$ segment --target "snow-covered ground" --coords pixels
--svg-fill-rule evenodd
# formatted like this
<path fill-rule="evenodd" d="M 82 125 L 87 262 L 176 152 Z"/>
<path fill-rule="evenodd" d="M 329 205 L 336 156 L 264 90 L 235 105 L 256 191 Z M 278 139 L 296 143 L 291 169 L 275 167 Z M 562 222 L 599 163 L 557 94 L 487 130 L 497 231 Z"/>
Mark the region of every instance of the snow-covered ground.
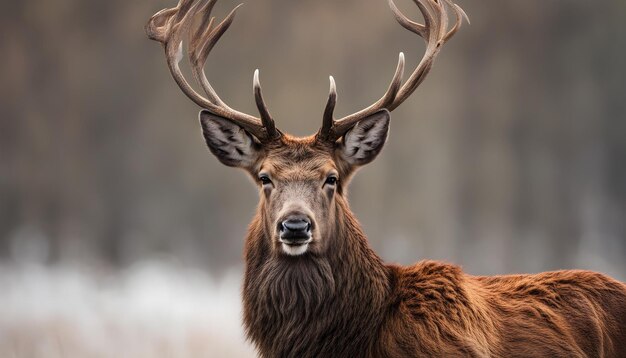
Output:
<path fill-rule="evenodd" d="M 241 323 L 240 289 L 242 276 L 241 272 L 230 272 L 217 281 L 203 271 L 179 267 L 161 262 L 147 262 L 116 272 L 99 272 L 95 270 L 69 266 L 50 267 L 37 265 L 0 265 L 0 357 L 200 357 L 254 357 L 254 351 L 244 338 Z"/>

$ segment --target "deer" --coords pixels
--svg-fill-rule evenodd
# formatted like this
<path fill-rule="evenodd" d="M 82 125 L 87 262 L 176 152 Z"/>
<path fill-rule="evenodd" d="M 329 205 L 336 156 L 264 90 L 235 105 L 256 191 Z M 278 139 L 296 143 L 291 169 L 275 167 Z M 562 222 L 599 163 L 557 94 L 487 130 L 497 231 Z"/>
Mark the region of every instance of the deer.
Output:
<path fill-rule="evenodd" d="M 405 101 L 425 79 L 444 44 L 457 33 L 467 16 L 452 0 L 414 0 L 423 17 L 423 23 L 414 22 L 388 0 L 391 11 L 400 25 L 423 39 L 426 45 L 423 57 L 407 80 L 403 81 L 405 57 L 400 53 L 396 70 L 384 95 L 370 106 L 342 118 L 334 118 L 337 95 L 335 80 L 330 76 L 330 89 L 319 132 L 307 137 L 295 137 L 279 130 L 263 99 L 258 70 L 253 73 L 253 92 L 259 116 L 248 115 L 231 108 L 219 97 L 207 78 L 204 69 L 208 55 L 232 23 L 238 6 L 217 24 L 211 14 L 217 0 L 180 0 L 177 6 L 157 12 L 146 25 L 147 36 L 163 44 L 169 71 L 184 94 L 201 108 L 199 119 L 206 145 L 222 164 L 247 171 L 259 188 L 259 203 L 245 240 L 245 270 L 242 293 L 245 334 L 262 357 L 626 357 L 626 284 L 600 273 L 580 270 L 565 270 L 532 274 L 493 276 L 472 276 L 453 264 L 427 260 L 408 266 L 385 264 L 370 246 L 364 232 L 348 204 L 347 188 L 357 169 L 373 161 L 381 151 L 388 136 L 391 112 Z M 179 64 L 183 57 L 183 41 L 187 44 L 186 51 L 193 77 L 206 95 L 199 95 L 182 73 Z"/>

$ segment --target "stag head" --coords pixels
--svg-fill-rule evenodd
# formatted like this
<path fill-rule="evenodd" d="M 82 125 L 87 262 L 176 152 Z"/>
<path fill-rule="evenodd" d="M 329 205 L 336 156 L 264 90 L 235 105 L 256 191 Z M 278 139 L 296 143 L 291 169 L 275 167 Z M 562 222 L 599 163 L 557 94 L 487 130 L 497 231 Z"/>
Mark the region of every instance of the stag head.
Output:
<path fill-rule="evenodd" d="M 404 55 L 400 53 L 396 71 L 385 94 L 371 106 L 339 119 L 333 118 L 337 95 L 334 79 L 330 76 L 330 91 L 320 130 L 312 136 L 299 138 L 278 131 L 263 99 L 258 70 L 254 72 L 253 89 L 259 117 L 236 111 L 224 103 L 213 89 L 204 72 L 204 65 L 211 50 L 232 23 L 238 6 L 219 24 L 215 25 L 211 12 L 217 0 L 180 0 L 177 7 L 160 11 L 151 18 L 146 28 L 148 36 L 164 45 L 168 66 L 174 79 L 185 94 L 203 109 L 200 113 L 200 120 L 205 140 L 210 150 L 224 165 L 245 169 L 259 185 L 260 194 L 259 212 L 269 244 L 278 253 L 296 256 L 307 253 L 321 255 L 327 250 L 337 228 L 337 212 L 345 202 L 345 190 L 354 171 L 375 159 L 383 147 L 389 131 L 390 113 L 414 92 L 428 73 L 443 44 L 455 34 L 466 17 L 462 9 L 449 0 L 414 0 L 424 17 L 424 24 L 413 22 L 399 11 L 392 0 L 388 0 L 392 11 L 400 25 L 426 40 L 426 48 L 424 56 L 405 83 L 403 83 Z M 183 41 L 187 41 L 187 52 L 194 78 L 206 94 L 206 98 L 195 91 L 181 73 L 179 63 L 183 56 Z M 448 30 L 448 6 L 456 16 L 455 24 Z"/>

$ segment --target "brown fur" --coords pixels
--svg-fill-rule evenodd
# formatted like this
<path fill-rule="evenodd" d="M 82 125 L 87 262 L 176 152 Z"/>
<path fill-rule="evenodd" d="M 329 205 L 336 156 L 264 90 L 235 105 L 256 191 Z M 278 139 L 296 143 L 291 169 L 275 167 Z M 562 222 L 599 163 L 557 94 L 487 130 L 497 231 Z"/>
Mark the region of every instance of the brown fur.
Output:
<path fill-rule="evenodd" d="M 385 265 L 370 247 L 343 194 L 339 191 L 332 203 L 335 214 L 328 223 L 326 249 L 295 257 L 284 255 L 274 247 L 268 219 L 268 204 L 264 195 L 247 235 L 245 251 L 246 269 L 243 293 L 245 327 L 248 335 L 262 357 L 626 357 L 626 285 L 601 274 L 587 271 L 561 271 L 530 275 L 479 277 L 466 274 L 457 266 L 431 261 L 424 261 L 409 267 Z M 296 180 L 306 180 L 319 169 L 333 164 L 344 177 L 349 177 L 354 170 L 335 158 L 329 163 L 328 148 L 319 148 L 312 138 L 296 139 L 286 136 L 281 143 L 263 156 L 263 163 L 284 174 L 299 167 L 300 173 Z M 303 167 L 312 170 L 303 174 Z"/>

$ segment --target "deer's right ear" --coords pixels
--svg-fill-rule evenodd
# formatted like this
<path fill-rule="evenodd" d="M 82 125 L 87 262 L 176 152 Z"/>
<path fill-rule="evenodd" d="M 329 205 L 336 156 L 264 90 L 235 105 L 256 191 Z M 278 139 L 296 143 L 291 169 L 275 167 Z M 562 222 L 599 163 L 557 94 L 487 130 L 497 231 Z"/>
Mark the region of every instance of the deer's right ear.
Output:
<path fill-rule="evenodd" d="M 251 135 L 241 127 L 228 119 L 215 115 L 203 109 L 199 115 L 204 137 L 207 144 L 212 153 L 224 164 L 232 167 L 251 168 L 258 159 L 260 150 L 260 143 Z"/>

